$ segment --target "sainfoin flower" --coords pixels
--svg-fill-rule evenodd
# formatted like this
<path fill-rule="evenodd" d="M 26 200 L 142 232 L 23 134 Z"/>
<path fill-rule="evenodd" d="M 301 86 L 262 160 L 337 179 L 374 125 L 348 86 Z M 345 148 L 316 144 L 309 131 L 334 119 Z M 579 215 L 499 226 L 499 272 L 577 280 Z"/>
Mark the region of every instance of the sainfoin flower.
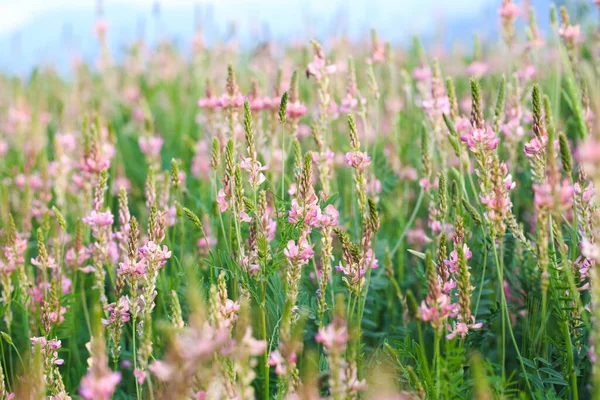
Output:
<path fill-rule="evenodd" d="M 290 263 L 296 264 L 303 265 L 307 264 L 310 259 L 314 256 L 313 245 L 309 245 L 307 238 L 300 238 L 297 245 L 293 240 L 288 241 L 284 254 L 290 261 Z"/>
<path fill-rule="evenodd" d="M 256 155 L 254 158 L 250 157 L 243 158 L 240 164 L 240 168 L 248 172 L 249 174 L 249 181 L 251 186 L 256 187 L 263 183 L 267 179 L 263 173 L 268 167 L 262 165 L 260 161 L 256 160 Z"/>
<path fill-rule="evenodd" d="M 116 387 L 121 380 L 121 373 L 119 372 L 106 371 L 106 373 L 99 376 L 95 376 L 88 374 L 82 379 L 79 391 L 79 393 L 85 400 L 110 400 L 112 397 Z"/>
<path fill-rule="evenodd" d="M 345 156 L 345 160 L 348 165 L 361 171 L 365 171 L 363 170 L 370 165 L 371 159 L 366 152 L 355 151 L 353 152 L 348 152 Z"/>
<path fill-rule="evenodd" d="M 143 154 L 153 156 L 157 156 L 159 155 L 165 140 L 160 137 L 154 136 L 152 137 L 140 137 L 138 142 L 140 149 Z"/>
<path fill-rule="evenodd" d="M 141 255 L 143 259 L 145 259 L 147 263 L 157 263 L 158 265 L 162 265 L 171 257 L 172 253 L 168 250 L 167 246 L 161 246 L 157 244 L 153 241 L 149 241 L 144 246 L 139 249 Z"/>
<path fill-rule="evenodd" d="M 579 39 L 581 32 L 580 26 L 578 25 L 568 25 L 570 26 L 559 27 L 558 32 L 559 36 L 564 40 L 569 43 L 575 43 Z"/>
<path fill-rule="evenodd" d="M 457 305 L 451 303 L 450 296 L 440 292 L 432 304 L 423 301 L 419 309 L 420 317 L 423 321 L 430 322 L 435 326 L 438 326 L 442 323 L 449 317 L 454 315 Z"/>
<path fill-rule="evenodd" d="M 500 141 L 500 139 L 496 137 L 496 134 L 489 125 L 482 129 L 475 128 L 469 133 L 460 137 L 462 141 L 466 143 L 471 151 L 471 152 L 475 153 L 479 153 L 483 151 L 487 151 L 494 150 L 497 146 Z"/>
<path fill-rule="evenodd" d="M 540 140 L 536 137 L 532 138 L 530 142 L 524 144 L 524 150 L 525 154 L 528 158 L 532 158 L 538 155 L 546 149 L 547 143 L 547 136 L 543 135 Z"/>
<path fill-rule="evenodd" d="M 112 225 L 114 221 L 114 216 L 110 211 L 102 212 L 98 212 L 94 210 L 87 216 L 83 218 L 82 221 L 87 224 L 93 227 L 100 227 Z"/>
<path fill-rule="evenodd" d="M 315 339 L 318 343 L 322 343 L 325 348 L 328 349 L 336 348 L 340 349 L 344 349 L 349 339 L 349 335 L 345 326 L 336 326 L 332 323 L 323 328 L 321 327 L 315 337 Z"/>
<path fill-rule="evenodd" d="M 115 322 L 119 321 L 123 323 L 130 320 L 129 311 L 129 300 L 124 296 L 119 299 L 118 303 L 112 303 L 105 307 L 109 315 L 109 319 L 103 319 L 102 323 L 105 327 L 115 323 Z"/>

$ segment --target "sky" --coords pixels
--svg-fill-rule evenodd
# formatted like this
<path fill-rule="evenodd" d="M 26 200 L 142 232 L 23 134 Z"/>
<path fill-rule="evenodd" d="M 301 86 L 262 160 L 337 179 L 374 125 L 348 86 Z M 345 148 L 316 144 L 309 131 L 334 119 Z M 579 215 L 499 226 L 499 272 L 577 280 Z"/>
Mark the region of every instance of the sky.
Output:
<path fill-rule="evenodd" d="M 141 31 L 150 43 L 168 37 L 186 44 L 194 31 L 196 15 L 200 16 L 207 42 L 226 39 L 232 22 L 235 22 L 239 42 L 254 43 L 261 39 L 292 40 L 331 35 L 336 23 L 350 35 L 363 36 L 374 26 L 385 40 L 397 41 L 408 39 L 414 34 L 427 35 L 439 29 L 442 20 L 452 22 L 473 20 L 484 11 L 494 19 L 492 26 L 497 26 L 496 10 L 499 0 L 158 0 L 104 0 L 102 8 L 109 26 L 110 47 L 117 50 L 138 37 Z M 85 59 L 93 59 L 98 49 L 92 30 L 98 6 L 98 0 L 0 0 L 0 70 L 11 72 L 23 72 L 40 63 L 51 63 L 59 66 L 67 64 L 68 53 L 76 49 Z M 450 28 L 454 34 L 472 34 L 473 27 L 460 24 Z M 158 20 L 152 11 L 159 2 L 160 13 Z"/>
<path fill-rule="evenodd" d="M 49 12 L 64 10 L 76 10 L 92 12 L 97 9 L 98 0 L 0 0 L 0 34 L 14 32 L 36 17 Z M 163 0 L 158 2 L 162 8 L 193 8 L 197 3 L 201 5 L 211 3 L 218 7 L 228 3 L 245 7 L 251 7 L 257 10 L 265 10 L 274 5 L 303 3 L 309 5 L 316 12 L 327 12 L 336 9 L 341 2 L 337 0 L 330 1 L 326 0 L 239 0 Z M 425 14 L 434 9 L 450 14 L 464 14 L 478 9 L 480 5 L 491 2 L 487 0 L 385 0 L 374 3 L 384 10 L 388 7 L 401 7 L 412 13 L 412 10 L 420 10 L 420 14 Z M 104 8 L 116 4 L 123 4 L 152 7 L 156 0 L 103 0 Z"/>

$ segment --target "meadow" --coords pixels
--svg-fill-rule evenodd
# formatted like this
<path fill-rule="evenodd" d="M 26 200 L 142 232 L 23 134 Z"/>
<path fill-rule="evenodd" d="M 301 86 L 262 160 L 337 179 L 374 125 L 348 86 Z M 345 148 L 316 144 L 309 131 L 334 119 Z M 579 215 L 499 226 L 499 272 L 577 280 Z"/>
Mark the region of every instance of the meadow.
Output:
<path fill-rule="evenodd" d="M 498 9 L 499 36 L 481 42 L 477 35 L 461 47 L 423 46 L 417 37 L 407 46 L 393 46 L 375 32 L 359 41 L 335 36 L 299 44 L 257 43 L 249 50 L 232 41 L 206 45 L 200 28 L 184 50 L 165 40 L 153 49 L 141 40 L 130 44 L 123 60 L 116 62 L 107 43 L 110 25 L 100 17 L 94 27 L 101 49 L 94 64 L 75 59 L 68 78 L 42 64 L 26 77 L 0 76 L 0 399 L 138 399 L 592 399 L 600 398 L 600 288 L 593 285 L 598 276 L 600 220 L 594 186 L 600 184 L 600 67 L 600 31 L 595 7 L 579 22 L 563 7 L 538 10 L 503 0 Z M 547 32 L 539 30 L 535 18 L 551 21 Z"/>

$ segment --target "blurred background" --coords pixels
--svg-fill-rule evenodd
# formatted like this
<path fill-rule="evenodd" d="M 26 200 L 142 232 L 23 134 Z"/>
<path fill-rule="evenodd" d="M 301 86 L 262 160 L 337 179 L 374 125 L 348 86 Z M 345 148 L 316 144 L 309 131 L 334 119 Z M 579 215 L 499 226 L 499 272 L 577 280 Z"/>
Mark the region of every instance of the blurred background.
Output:
<path fill-rule="evenodd" d="M 469 47 L 475 31 L 485 41 L 487 37 L 496 39 L 498 26 L 497 10 L 501 0 L 166 0 L 42 0 L 0 0 L 0 71 L 15 74 L 28 73 L 34 65 L 51 64 L 62 72 L 68 71 L 74 56 L 89 61 L 97 56 L 100 47 L 93 28 L 99 14 L 108 24 L 108 43 L 112 54 L 117 61 L 134 40 L 142 38 L 149 46 L 168 39 L 184 51 L 190 49 L 192 37 L 200 26 L 206 44 L 234 41 L 243 46 L 253 46 L 269 40 L 292 43 L 315 37 L 324 42 L 328 37 L 346 35 L 352 39 L 367 38 L 370 29 L 376 27 L 382 39 L 397 44 L 407 41 L 414 35 L 419 35 L 426 44 Z M 526 0 L 518 3 L 531 4 L 538 12 L 538 22 L 542 30 L 548 26 L 548 18 L 546 14 L 550 0 Z M 592 0 L 582 1 L 556 1 L 558 5 L 567 3 L 573 12 L 583 13 L 587 7 L 593 6 Z"/>

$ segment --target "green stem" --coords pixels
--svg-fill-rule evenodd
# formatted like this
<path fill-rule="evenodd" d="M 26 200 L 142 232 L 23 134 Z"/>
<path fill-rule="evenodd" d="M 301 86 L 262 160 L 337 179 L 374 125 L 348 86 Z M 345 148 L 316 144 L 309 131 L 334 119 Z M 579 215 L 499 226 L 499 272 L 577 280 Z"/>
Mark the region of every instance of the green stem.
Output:
<path fill-rule="evenodd" d="M 502 370 L 503 376 L 503 381 L 505 378 L 505 367 L 504 363 L 505 359 L 505 342 L 504 344 L 505 334 L 504 330 L 506 325 L 508 326 L 509 333 L 517 355 L 526 385 L 531 395 L 533 393 L 529 381 L 518 345 L 516 341 L 512 327 L 510 323 L 505 324 L 506 319 L 509 318 L 508 309 L 506 298 L 503 288 L 503 274 L 502 267 L 500 263 L 497 250 L 492 239 L 492 246 L 493 246 L 497 272 L 499 279 L 501 299 L 503 330 L 502 334 L 503 348 Z"/>
<path fill-rule="evenodd" d="M 421 187 L 415 206 L 411 215 L 402 233 L 390 253 L 390 257 L 393 257 L 396 252 L 399 248 L 402 243 L 405 236 L 412 225 L 415 219 L 418 212 L 424 196 L 424 191 Z"/>
<path fill-rule="evenodd" d="M 270 387 L 268 355 L 268 346 L 265 346 L 264 354 L 263 358 L 264 384 L 264 400 L 270 400 Z M 262 303 L 263 307 L 261 309 L 261 321 L 262 335 L 263 339 L 268 343 L 267 333 L 266 310 L 266 300 L 267 282 L 266 279 L 263 286 Z"/>
<path fill-rule="evenodd" d="M 134 371 L 137 370 L 137 364 L 136 343 L 136 338 L 137 334 L 136 329 L 136 319 L 138 319 L 134 316 L 133 320 L 132 331 L 132 342 L 133 350 L 132 348 L 133 355 Z M 140 390 L 139 383 L 137 378 L 135 378 L 136 392 L 136 398 L 139 400 L 140 398 Z"/>
<path fill-rule="evenodd" d="M 435 386 L 435 391 L 436 393 L 435 398 L 438 399 L 440 398 L 441 375 L 440 360 L 440 348 L 441 330 L 435 330 L 434 345 L 434 363 L 436 379 Z"/>

